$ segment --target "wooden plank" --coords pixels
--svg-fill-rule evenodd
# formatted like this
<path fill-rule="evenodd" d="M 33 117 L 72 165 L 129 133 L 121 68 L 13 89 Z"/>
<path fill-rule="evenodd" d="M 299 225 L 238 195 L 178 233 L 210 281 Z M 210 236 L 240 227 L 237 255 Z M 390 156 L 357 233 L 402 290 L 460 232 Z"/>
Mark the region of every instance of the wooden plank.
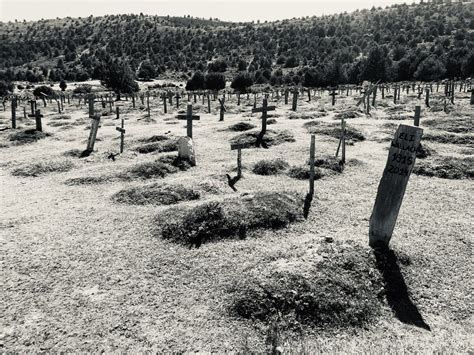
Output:
<path fill-rule="evenodd" d="M 404 125 L 400 125 L 391 144 L 386 165 L 380 182 L 372 214 L 370 219 L 369 236 L 369 245 L 374 248 L 381 247 L 388 247 L 397 219 L 408 181 L 416 159 L 416 153 L 419 148 L 423 131 L 421 128 Z"/>

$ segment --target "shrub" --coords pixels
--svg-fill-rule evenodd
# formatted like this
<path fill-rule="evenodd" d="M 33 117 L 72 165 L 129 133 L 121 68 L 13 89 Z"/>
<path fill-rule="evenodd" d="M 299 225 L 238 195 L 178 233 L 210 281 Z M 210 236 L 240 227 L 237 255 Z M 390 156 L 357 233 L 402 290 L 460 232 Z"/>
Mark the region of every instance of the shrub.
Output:
<path fill-rule="evenodd" d="M 33 95 L 39 97 L 43 98 L 44 97 L 51 97 L 55 95 L 55 93 L 53 89 L 49 86 L 48 86 L 42 85 L 44 86 L 39 86 L 34 89 L 33 91 Z"/>
<path fill-rule="evenodd" d="M 262 160 L 254 164 L 253 168 L 252 169 L 253 173 L 260 175 L 274 175 L 288 168 L 289 164 L 283 160 L 279 158 L 272 160 Z"/>

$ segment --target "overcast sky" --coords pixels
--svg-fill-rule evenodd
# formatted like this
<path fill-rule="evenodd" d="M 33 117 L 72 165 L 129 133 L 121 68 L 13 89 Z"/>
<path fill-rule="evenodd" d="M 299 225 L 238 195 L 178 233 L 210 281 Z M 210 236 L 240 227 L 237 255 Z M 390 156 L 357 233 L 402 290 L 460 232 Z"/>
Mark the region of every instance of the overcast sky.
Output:
<path fill-rule="evenodd" d="M 211 17 L 232 21 L 273 20 L 335 13 L 379 6 L 383 7 L 397 3 L 406 3 L 410 4 L 417 0 L 297 0 L 293 1 L 249 0 L 211 0 L 203 1 L 181 0 L 130 0 L 126 1 L 100 0 L 0 0 L 0 21 L 24 20 L 34 20 L 44 18 L 69 17 L 86 17 L 90 15 L 99 16 L 107 14 L 139 13 L 177 16 L 190 15 L 196 17 L 207 18 Z"/>

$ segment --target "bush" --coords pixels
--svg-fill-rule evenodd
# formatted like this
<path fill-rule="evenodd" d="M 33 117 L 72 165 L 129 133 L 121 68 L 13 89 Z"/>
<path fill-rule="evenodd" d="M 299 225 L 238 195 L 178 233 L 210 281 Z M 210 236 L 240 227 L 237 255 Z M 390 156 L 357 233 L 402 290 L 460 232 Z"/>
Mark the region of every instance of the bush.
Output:
<path fill-rule="evenodd" d="M 66 160 L 64 161 L 58 161 L 40 162 L 26 165 L 16 168 L 11 172 L 13 176 L 29 177 L 33 177 L 54 172 L 65 172 L 71 170 L 75 165 L 70 161 Z"/>
<path fill-rule="evenodd" d="M 209 202 L 185 210 L 181 209 L 172 209 L 162 214 L 158 215 L 155 219 L 163 238 L 182 244 L 199 246 L 204 243 L 214 240 L 233 238 L 237 237 L 242 238 L 246 237 L 248 231 L 260 228 L 271 229 L 276 229 L 284 227 L 291 223 L 301 219 L 302 207 L 302 201 L 295 195 L 283 193 L 260 192 L 253 195 L 230 199 L 219 202 Z"/>
<path fill-rule="evenodd" d="M 112 199 L 117 202 L 135 205 L 168 205 L 175 204 L 179 202 L 199 199 L 200 195 L 198 192 L 180 185 L 171 185 L 151 184 L 151 185 L 127 188 L 120 191 L 113 195 Z"/>
<path fill-rule="evenodd" d="M 73 89 L 73 94 L 87 94 L 92 92 L 92 86 L 88 84 L 83 84 L 78 86 Z"/>
<path fill-rule="evenodd" d="M 262 160 L 254 164 L 253 168 L 252 169 L 253 173 L 260 175 L 274 175 L 288 168 L 289 164 L 283 160 L 279 158 L 272 160 Z"/>
<path fill-rule="evenodd" d="M 44 86 L 40 86 L 36 87 L 33 91 L 33 94 L 34 96 L 42 98 L 47 97 L 51 97 L 55 96 L 55 93 L 53 89 L 49 86 L 48 86 L 42 85 Z"/>
<path fill-rule="evenodd" d="M 317 254 L 326 256 L 322 261 L 304 265 L 306 272 L 290 271 L 276 271 L 267 276 L 260 273 L 244 275 L 241 281 L 228 289 L 234 298 L 229 308 L 231 314 L 244 318 L 270 323 L 279 316 L 282 328 L 294 328 L 298 323 L 328 329 L 328 327 L 337 328 L 362 327 L 374 321 L 381 312 L 381 303 L 378 297 L 383 286 L 382 278 L 376 267 L 375 258 L 364 248 L 354 244 L 343 245 L 338 243 L 330 243 L 321 247 Z"/>

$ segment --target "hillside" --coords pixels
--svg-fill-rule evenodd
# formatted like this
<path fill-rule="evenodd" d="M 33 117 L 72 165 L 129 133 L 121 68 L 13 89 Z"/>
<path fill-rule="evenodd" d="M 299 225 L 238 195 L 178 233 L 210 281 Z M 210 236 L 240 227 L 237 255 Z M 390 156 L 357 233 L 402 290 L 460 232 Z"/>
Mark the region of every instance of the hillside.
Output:
<path fill-rule="evenodd" d="M 428 4 L 396 5 L 384 9 L 379 8 L 319 17 L 310 17 L 265 23 L 234 23 L 185 17 L 179 18 L 141 15 L 124 15 L 0 23 L 0 80 L 27 80 L 31 82 L 46 81 L 100 79 L 101 69 L 113 60 L 127 63 L 138 77 L 163 78 L 179 75 L 180 79 L 186 79 L 196 71 L 221 71 L 231 78 L 236 71 L 249 71 L 257 83 L 284 84 L 300 84 L 308 71 L 312 74 L 309 86 L 321 86 L 366 80 L 377 81 L 432 80 L 473 76 L 474 67 L 474 14 L 472 2 L 451 4 Z M 209 63 L 217 59 L 221 65 L 209 67 Z"/>

